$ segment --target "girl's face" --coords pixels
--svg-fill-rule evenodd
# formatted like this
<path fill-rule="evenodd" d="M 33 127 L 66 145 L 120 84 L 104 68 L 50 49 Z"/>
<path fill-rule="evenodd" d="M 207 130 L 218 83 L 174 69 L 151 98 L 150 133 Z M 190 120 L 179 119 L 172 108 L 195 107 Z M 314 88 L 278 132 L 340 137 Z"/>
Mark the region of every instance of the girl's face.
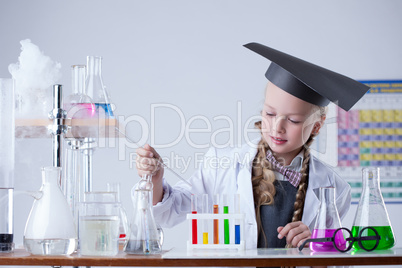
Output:
<path fill-rule="evenodd" d="M 300 151 L 313 132 L 318 133 L 324 119 L 319 116 L 319 111 L 314 105 L 304 101 L 290 94 L 268 81 L 266 92 L 265 101 L 262 113 L 262 133 L 263 137 L 275 154 L 277 160 L 285 165 L 289 165 L 293 159 Z"/>

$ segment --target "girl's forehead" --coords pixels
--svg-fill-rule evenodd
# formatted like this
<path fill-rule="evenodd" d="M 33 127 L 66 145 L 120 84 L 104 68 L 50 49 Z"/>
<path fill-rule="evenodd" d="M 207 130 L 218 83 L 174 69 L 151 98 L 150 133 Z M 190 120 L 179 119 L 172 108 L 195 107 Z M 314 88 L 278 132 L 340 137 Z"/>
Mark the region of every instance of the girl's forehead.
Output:
<path fill-rule="evenodd" d="M 311 113 L 313 109 L 314 105 L 298 98 L 292 95 L 278 87 L 273 84 L 274 83 L 269 82 L 266 89 L 266 93 L 265 97 L 264 106 L 266 108 L 272 109 L 278 112 L 285 114 L 292 114 L 307 115 Z"/>

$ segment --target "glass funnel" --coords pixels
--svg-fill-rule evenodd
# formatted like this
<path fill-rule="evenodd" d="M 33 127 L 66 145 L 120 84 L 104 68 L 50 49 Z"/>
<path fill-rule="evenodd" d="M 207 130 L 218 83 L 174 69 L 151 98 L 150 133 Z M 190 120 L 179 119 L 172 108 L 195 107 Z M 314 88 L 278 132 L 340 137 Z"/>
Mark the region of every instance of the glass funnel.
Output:
<path fill-rule="evenodd" d="M 337 229 L 341 227 L 341 223 L 335 201 L 335 187 L 321 187 L 320 190 L 320 203 L 314 228 L 312 232 L 311 238 L 327 238 L 332 237 Z M 337 251 L 332 242 L 310 242 L 310 249 L 315 252 L 322 251 L 326 252 L 329 251 Z"/>
<path fill-rule="evenodd" d="M 378 233 L 381 237 L 377 249 L 389 249 L 395 245 L 395 240 L 394 235 L 389 218 L 382 195 L 380 188 L 380 168 L 364 168 L 362 171 L 363 189 L 353 224 L 352 231 L 353 236 L 357 236 L 362 229 L 369 226 L 377 230 Z M 375 234 L 368 230 L 363 235 L 369 236 Z M 360 249 L 359 244 L 354 243 L 353 247 L 356 249 Z M 373 241 L 367 241 L 364 243 L 376 243 Z M 370 245 L 366 246 L 370 248 Z"/>
<path fill-rule="evenodd" d="M 42 170 L 42 186 L 39 193 L 34 196 L 34 202 L 27 221 L 24 234 L 24 246 L 27 251 L 35 255 L 68 255 L 74 252 L 77 247 L 77 234 L 70 208 L 58 184 L 61 173 L 61 168 L 57 167 L 44 167 Z"/>
<path fill-rule="evenodd" d="M 152 197 L 153 185 L 151 181 L 152 175 L 145 175 L 136 186 L 133 199 L 134 209 L 133 217 L 130 226 L 130 235 L 124 249 L 125 252 L 129 254 L 156 254 L 161 253 L 162 243 L 162 235 L 158 229 L 153 216 Z"/>
<path fill-rule="evenodd" d="M 113 108 L 111 104 L 109 95 L 103 82 L 102 75 L 102 57 L 92 56 L 87 56 L 87 66 L 86 87 L 86 91 L 87 95 L 91 98 L 95 106 L 97 114 L 102 113 L 104 116 L 104 118 L 113 118 Z"/>

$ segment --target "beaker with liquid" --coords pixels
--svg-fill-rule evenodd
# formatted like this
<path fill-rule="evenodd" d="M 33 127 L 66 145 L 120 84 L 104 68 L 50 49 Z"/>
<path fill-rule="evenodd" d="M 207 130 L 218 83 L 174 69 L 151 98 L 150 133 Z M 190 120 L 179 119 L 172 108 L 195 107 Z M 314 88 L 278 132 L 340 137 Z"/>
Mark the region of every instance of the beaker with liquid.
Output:
<path fill-rule="evenodd" d="M 14 174 L 15 134 L 15 128 L 14 91 L 13 80 L 0 78 L 0 158 L 0 253 L 12 252 L 14 248 L 13 237 L 13 203 L 14 181 Z"/>
<path fill-rule="evenodd" d="M 145 175 L 136 186 L 133 199 L 134 211 L 130 226 L 130 235 L 124 249 L 125 252 L 129 254 L 157 254 L 161 253 L 162 249 L 163 234 L 161 229 L 158 229 L 153 216 L 152 197 L 153 185 L 151 180 L 152 176 L 150 175 Z"/>
<path fill-rule="evenodd" d="M 320 238 L 332 238 L 336 230 L 341 227 L 341 223 L 338 211 L 336 206 L 335 199 L 335 187 L 321 187 L 320 190 L 320 203 L 315 224 L 312 232 L 311 239 Z M 312 251 L 319 252 L 337 251 L 332 242 L 310 242 L 310 248 Z M 344 241 L 344 237 L 338 237 L 336 241 L 339 245 Z M 342 232 L 337 232 L 340 236 L 342 236 Z"/>
<path fill-rule="evenodd" d="M 382 249 L 387 249 L 392 248 L 395 244 L 395 236 L 391 224 L 380 188 L 380 168 L 371 167 L 362 169 L 363 189 L 353 224 L 352 231 L 352 236 L 358 236 L 361 230 L 366 227 L 371 227 L 375 229 L 381 237 L 377 250 Z M 372 248 L 376 241 L 374 240 L 369 240 L 361 242 L 368 248 Z M 361 234 L 364 236 L 371 236 L 376 235 L 371 230 L 367 229 Z M 358 243 L 353 243 L 353 249 L 360 249 Z"/>
<path fill-rule="evenodd" d="M 96 112 L 98 115 L 102 115 L 106 118 L 113 118 L 113 109 L 110 99 L 109 95 L 103 82 L 102 73 L 102 57 L 94 56 L 87 56 L 87 74 L 85 84 L 86 82 L 86 93 L 92 100 L 95 106 Z"/>
<path fill-rule="evenodd" d="M 35 199 L 26 224 L 24 235 L 24 246 L 27 251 L 35 255 L 68 255 L 74 252 L 77 247 L 77 236 L 76 229 L 70 208 L 58 184 L 60 180 L 61 168 L 57 167 L 44 167 L 42 170 L 42 186 L 37 194 L 33 195 Z"/>
<path fill-rule="evenodd" d="M 114 256 L 118 254 L 119 246 L 119 208 L 116 202 L 83 202 L 79 204 L 79 239 L 80 253 L 81 255 L 96 256 Z"/>

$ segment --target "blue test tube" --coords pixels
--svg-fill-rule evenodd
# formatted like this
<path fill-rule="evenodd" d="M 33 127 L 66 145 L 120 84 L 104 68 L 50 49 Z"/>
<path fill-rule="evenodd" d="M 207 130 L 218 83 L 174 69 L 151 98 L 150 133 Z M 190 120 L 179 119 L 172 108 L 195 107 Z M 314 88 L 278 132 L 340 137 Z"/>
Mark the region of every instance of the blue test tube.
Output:
<path fill-rule="evenodd" d="M 235 222 L 235 244 L 240 244 L 241 237 L 240 230 L 240 219 L 236 219 Z M 234 210 L 236 214 L 240 214 L 240 194 L 235 194 L 234 197 Z"/>

